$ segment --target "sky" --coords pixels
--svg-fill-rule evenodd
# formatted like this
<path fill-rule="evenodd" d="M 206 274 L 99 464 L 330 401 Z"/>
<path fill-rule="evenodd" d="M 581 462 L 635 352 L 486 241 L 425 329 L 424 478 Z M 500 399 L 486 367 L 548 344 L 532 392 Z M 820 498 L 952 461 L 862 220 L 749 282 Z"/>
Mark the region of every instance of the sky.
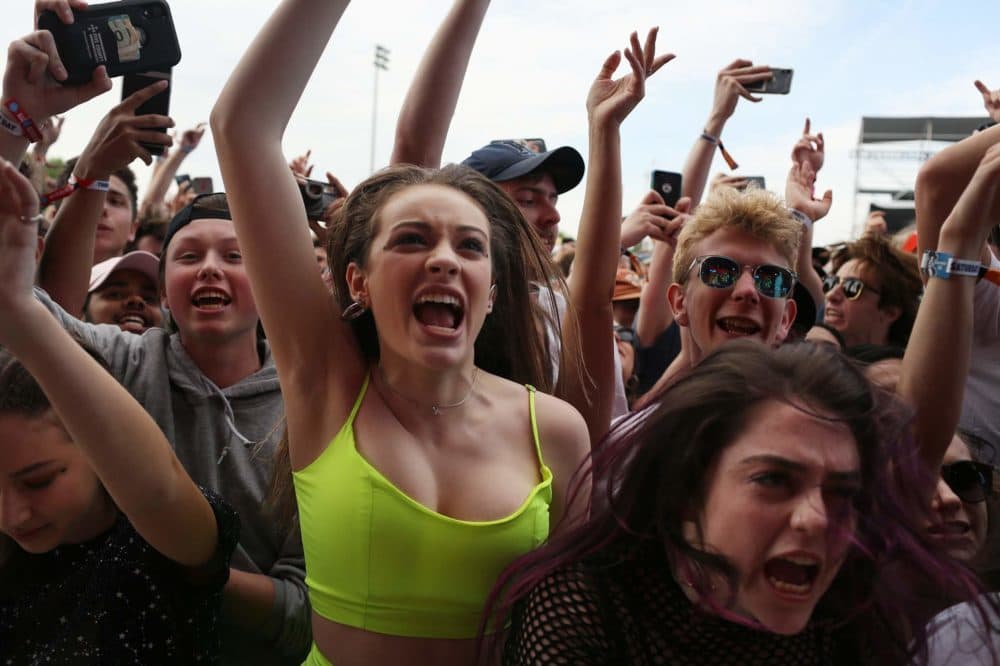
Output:
<path fill-rule="evenodd" d="M 816 188 L 834 190 L 832 213 L 815 227 L 815 245 L 855 237 L 871 199 L 854 197 L 855 187 L 887 186 L 910 189 L 919 164 L 865 160 L 859 167 L 854 157 L 862 116 L 986 116 L 974 79 L 1000 89 L 1000 43 L 994 31 L 1000 20 L 1000 2 L 773 0 L 764 4 L 730 0 L 672 1 L 496 0 L 489 9 L 474 52 L 444 153 L 445 161 L 458 161 L 493 138 L 544 137 L 550 147 L 570 144 L 587 157 L 586 93 L 605 56 L 626 46 L 630 32 L 660 26 L 658 50 L 678 55 L 647 82 L 647 96 L 622 125 L 624 207 L 629 211 L 645 194 L 653 168 L 679 172 L 710 111 L 716 73 L 735 58 L 796 70 L 789 96 L 767 96 L 758 105 L 742 100 L 723 132 L 722 141 L 741 166 L 735 174 L 765 176 L 768 188 L 783 194 L 791 149 L 807 116 L 826 139 L 827 159 Z M 311 148 L 316 177 L 331 170 L 350 188 L 368 176 L 374 117 L 375 168 L 388 164 L 396 116 L 425 46 L 453 2 L 449 0 L 354 2 L 348 9 L 309 84 L 285 134 L 284 147 L 289 158 Z M 184 57 L 174 71 L 171 108 L 179 130 L 208 119 L 211 106 L 243 51 L 277 4 L 274 0 L 173 0 L 170 4 Z M 70 112 L 52 156 L 78 155 L 101 117 L 121 98 L 119 78 L 112 91 Z M 25 0 L 3 0 L 8 8 L 0 32 L 4 45 L 30 31 L 32 4 Z M 210 134 L 181 167 L 181 173 L 214 177 L 217 190 L 222 187 Z M 559 198 L 563 233 L 574 235 L 583 201 L 582 185 Z M 389 69 L 378 74 L 377 105 L 373 114 L 375 75 L 372 63 L 376 43 L 389 49 Z M 140 185 L 148 181 L 150 169 L 138 161 L 134 165 Z M 894 148 L 937 149 L 935 144 L 903 144 Z M 729 169 L 717 154 L 712 173 Z M 274 67 L 281 67 L 281 54 L 275 54 Z"/>

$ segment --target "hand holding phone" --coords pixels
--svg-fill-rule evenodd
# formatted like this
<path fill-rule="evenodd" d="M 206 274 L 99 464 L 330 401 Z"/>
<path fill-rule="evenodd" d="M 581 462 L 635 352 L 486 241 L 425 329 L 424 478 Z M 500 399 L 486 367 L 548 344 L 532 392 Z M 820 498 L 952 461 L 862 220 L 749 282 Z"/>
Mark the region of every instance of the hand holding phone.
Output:
<path fill-rule="evenodd" d="M 96 67 L 104 65 L 109 77 L 144 71 L 171 68 L 180 62 L 181 54 L 169 7 L 164 0 L 121 0 L 117 2 L 94 5 L 84 9 L 73 9 L 74 22 L 67 24 L 53 11 L 45 10 L 38 15 L 38 28 L 51 32 L 59 56 L 68 74 L 63 83 L 73 85 L 89 82 Z"/>
<path fill-rule="evenodd" d="M 788 94 L 790 90 L 793 73 L 792 69 L 771 68 L 772 78 L 745 84 L 746 91 L 755 92 L 759 94 Z"/>
<path fill-rule="evenodd" d="M 122 94 L 123 103 L 140 91 L 163 81 L 167 81 L 167 86 L 159 90 L 152 96 L 142 100 L 140 104 L 135 107 L 135 116 L 154 116 L 169 117 L 171 70 L 165 71 L 153 71 L 142 73 L 126 74 L 123 79 Z M 146 136 L 138 143 L 152 155 L 162 155 L 171 142 L 163 142 L 160 137 Z M 159 132 L 165 135 L 167 126 L 148 127 L 147 132 Z"/>
<path fill-rule="evenodd" d="M 143 141 L 165 146 L 170 145 L 171 139 L 164 131 L 174 124 L 168 116 L 135 116 L 135 110 L 161 90 L 164 84 L 160 83 L 139 90 L 109 111 L 98 125 L 73 171 L 78 178 L 92 178 L 103 179 L 139 158 L 148 164 L 152 161 L 151 155 L 143 145 Z"/>

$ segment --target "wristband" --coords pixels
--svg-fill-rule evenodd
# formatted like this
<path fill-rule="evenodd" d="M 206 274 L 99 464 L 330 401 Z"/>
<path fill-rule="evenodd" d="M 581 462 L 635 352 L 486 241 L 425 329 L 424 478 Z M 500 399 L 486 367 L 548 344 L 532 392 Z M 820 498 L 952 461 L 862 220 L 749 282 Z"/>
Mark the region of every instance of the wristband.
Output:
<path fill-rule="evenodd" d="M 23 108 L 17 100 L 11 98 L 3 102 L 3 106 L 13 115 L 23 132 L 23 135 L 27 137 L 30 142 L 34 143 L 42 140 L 42 135 L 36 124 Z"/>
<path fill-rule="evenodd" d="M 6 131 L 15 136 L 21 137 L 24 133 L 20 125 L 16 122 L 8 118 L 6 113 L 0 107 L 0 124 Z"/>
<path fill-rule="evenodd" d="M 55 190 L 40 196 L 40 206 L 44 207 L 58 200 L 68 197 L 79 189 L 106 192 L 109 190 L 109 181 L 102 181 L 91 179 L 78 179 L 72 174 L 68 182 L 63 186 Z"/>
<path fill-rule="evenodd" d="M 952 276 L 979 277 L 982 266 L 978 260 L 956 259 L 950 253 L 930 250 L 925 250 L 921 260 L 921 271 L 928 277 L 935 277 L 948 280 Z"/>
<path fill-rule="evenodd" d="M 805 227 L 807 231 L 812 232 L 813 220 L 806 214 L 792 207 L 789 212 L 793 218 L 800 222 Z"/>
<path fill-rule="evenodd" d="M 720 138 L 710 134 L 704 129 L 700 138 L 718 147 L 730 169 L 737 169 L 738 165 L 734 159 L 725 148 Z"/>

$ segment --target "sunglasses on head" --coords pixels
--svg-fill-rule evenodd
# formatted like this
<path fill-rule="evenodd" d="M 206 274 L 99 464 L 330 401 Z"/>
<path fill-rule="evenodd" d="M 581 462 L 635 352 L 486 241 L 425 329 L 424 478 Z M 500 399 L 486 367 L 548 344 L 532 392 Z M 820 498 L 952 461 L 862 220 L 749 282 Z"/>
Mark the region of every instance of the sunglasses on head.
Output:
<path fill-rule="evenodd" d="M 742 274 L 744 267 L 750 270 L 755 288 L 761 295 L 771 298 L 786 298 L 791 294 L 797 276 L 790 270 L 779 266 L 767 264 L 752 266 L 745 266 L 728 257 L 715 255 L 707 255 L 695 258 L 689 268 L 688 273 L 700 263 L 699 277 L 704 284 L 710 287 L 720 289 L 728 289 L 734 286 Z"/>
<path fill-rule="evenodd" d="M 993 493 L 994 471 L 992 465 L 966 460 L 943 465 L 941 469 L 942 478 L 950 488 L 964 503 L 975 503 L 984 501 Z"/>
<path fill-rule="evenodd" d="M 845 298 L 849 300 L 857 300 L 863 293 L 866 289 L 875 294 L 879 294 L 880 292 L 868 286 L 860 279 L 851 277 L 841 278 L 835 275 L 827 275 L 823 280 L 822 284 L 823 292 L 827 293 L 840 283 Z"/>

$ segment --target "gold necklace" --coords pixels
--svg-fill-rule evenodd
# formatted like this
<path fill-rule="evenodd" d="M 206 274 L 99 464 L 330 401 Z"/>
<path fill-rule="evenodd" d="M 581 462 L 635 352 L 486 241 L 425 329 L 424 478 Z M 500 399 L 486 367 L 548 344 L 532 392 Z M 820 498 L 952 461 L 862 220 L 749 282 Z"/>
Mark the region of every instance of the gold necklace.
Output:
<path fill-rule="evenodd" d="M 456 402 L 448 404 L 440 404 L 432 403 L 430 406 L 431 413 L 436 416 L 440 415 L 441 411 L 459 407 L 466 403 L 466 402 L 471 395 L 477 383 L 479 374 L 479 367 L 474 367 L 472 379 L 470 383 L 468 391 L 462 399 Z M 395 389 L 388 381 L 385 375 L 383 366 L 378 366 L 382 383 L 394 394 L 419 408 L 426 409 L 428 405 L 412 399 Z"/>

